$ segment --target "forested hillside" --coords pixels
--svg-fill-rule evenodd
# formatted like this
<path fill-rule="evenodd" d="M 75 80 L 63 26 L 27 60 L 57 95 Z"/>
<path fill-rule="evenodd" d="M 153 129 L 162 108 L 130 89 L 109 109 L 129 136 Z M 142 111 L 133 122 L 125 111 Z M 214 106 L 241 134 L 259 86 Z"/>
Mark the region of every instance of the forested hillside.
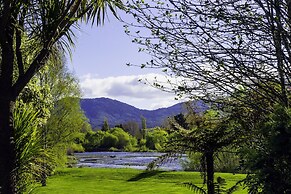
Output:
<path fill-rule="evenodd" d="M 162 125 L 166 118 L 172 116 L 176 115 L 184 111 L 183 103 L 179 103 L 170 107 L 166 108 L 162 108 L 155 110 L 143 110 L 119 101 L 106 98 L 97 98 L 93 99 L 81 99 L 81 106 L 93 129 L 96 128 L 101 128 L 105 119 L 107 119 L 110 126 L 112 127 L 116 125 L 123 124 L 129 122 L 135 122 L 141 125 L 142 116 L 146 119 L 146 123 L 149 128 Z M 199 102 L 198 105 L 202 110 L 206 110 L 206 106 Z"/>

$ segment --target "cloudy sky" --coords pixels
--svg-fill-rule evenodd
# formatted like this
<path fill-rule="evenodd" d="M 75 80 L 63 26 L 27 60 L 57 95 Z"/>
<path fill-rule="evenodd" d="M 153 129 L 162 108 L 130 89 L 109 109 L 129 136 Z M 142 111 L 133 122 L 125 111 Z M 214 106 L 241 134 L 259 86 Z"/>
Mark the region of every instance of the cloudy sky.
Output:
<path fill-rule="evenodd" d="M 104 26 L 97 27 L 83 24 L 81 26 L 81 31 L 77 33 L 77 41 L 72 53 L 72 59 L 68 61 L 68 66 L 75 74 L 79 79 L 84 98 L 89 98 L 106 97 L 121 101 L 143 109 L 153 109 L 170 106 L 176 103 L 175 95 L 163 92 L 150 86 L 139 82 L 138 80 L 146 78 L 150 80 L 155 76 L 164 77 L 161 71 L 150 69 L 143 69 L 136 67 L 128 67 L 125 63 L 141 64 L 149 60 L 151 58 L 144 53 L 138 53 L 138 46 L 131 42 L 131 38 L 127 36 L 124 32 L 123 24 L 114 18 L 111 17 L 106 21 Z M 121 17 L 127 21 L 131 19 L 121 13 L 120 12 Z"/>

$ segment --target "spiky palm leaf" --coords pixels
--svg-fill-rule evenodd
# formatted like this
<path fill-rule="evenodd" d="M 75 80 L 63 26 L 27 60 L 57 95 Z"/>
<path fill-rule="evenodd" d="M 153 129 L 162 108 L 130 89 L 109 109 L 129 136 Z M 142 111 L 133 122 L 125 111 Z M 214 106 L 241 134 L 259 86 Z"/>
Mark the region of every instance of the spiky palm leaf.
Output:
<path fill-rule="evenodd" d="M 14 171 L 14 177 L 17 183 L 17 188 L 18 192 L 22 193 L 30 186 L 35 182 L 40 179 L 42 174 L 50 172 L 51 167 L 52 169 L 53 160 L 50 153 L 46 152 L 42 147 L 41 140 L 41 135 L 38 129 L 39 122 L 37 116 L 38 116 L 38 112 L 34 110 L 32 106 L 18 102 L 17 101 L 14 113 L 15 144 L 16 146 L 16 168 Z"/>

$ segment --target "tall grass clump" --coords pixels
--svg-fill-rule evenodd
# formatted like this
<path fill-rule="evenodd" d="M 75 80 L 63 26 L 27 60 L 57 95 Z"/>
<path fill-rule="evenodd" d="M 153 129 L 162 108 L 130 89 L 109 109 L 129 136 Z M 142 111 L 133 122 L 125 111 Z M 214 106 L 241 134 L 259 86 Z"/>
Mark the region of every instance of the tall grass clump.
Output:
<path fill-rule="evenodd" d="M 21 102 L 16 102 L 14 113 L 14 138 L 16 150 L 16 167 L 13 173 L 13 177 L 16 181 L 17 185 L 16 186 L 18 193 L 22 193 L 29 190 L 33 188 L 33 184 L 42 180 L 42 177 L 47 175 L 51 170 L 53 164 L 51 155 L 48 151 L 43 148 L 42 143 L 42 136 L 41 131 L 37 129 L 39 128 L 41 123 L 38 117 L 38 112 L 29 104 L 25 104 Z"/>

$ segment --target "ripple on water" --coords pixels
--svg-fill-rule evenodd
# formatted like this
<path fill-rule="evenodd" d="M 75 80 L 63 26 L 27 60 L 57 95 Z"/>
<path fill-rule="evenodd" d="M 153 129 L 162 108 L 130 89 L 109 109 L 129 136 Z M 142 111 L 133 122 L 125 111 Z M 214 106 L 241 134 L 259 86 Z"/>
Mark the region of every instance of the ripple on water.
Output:
<path fill-rule="evenodd" d="M 163 155 L 165 153 L 149 152 L 85 152 L 83 153 L 76 153 L 75 155 L 78 160 L 77 166 L 79 167 L 83 166 L 97 168 L 127 168 L 142 169 L 146 169 L 147 165 L 151 162 L 158 157 Z M 178 171 L 183 170 L 182 166 L 180 161 L 186 159 L 186 155 L 181 158 L 177 159 L 172 159 L 171 162 L 167 162 L 160 166 L 159 168 L 163 170 L 173 170 Z"/>

